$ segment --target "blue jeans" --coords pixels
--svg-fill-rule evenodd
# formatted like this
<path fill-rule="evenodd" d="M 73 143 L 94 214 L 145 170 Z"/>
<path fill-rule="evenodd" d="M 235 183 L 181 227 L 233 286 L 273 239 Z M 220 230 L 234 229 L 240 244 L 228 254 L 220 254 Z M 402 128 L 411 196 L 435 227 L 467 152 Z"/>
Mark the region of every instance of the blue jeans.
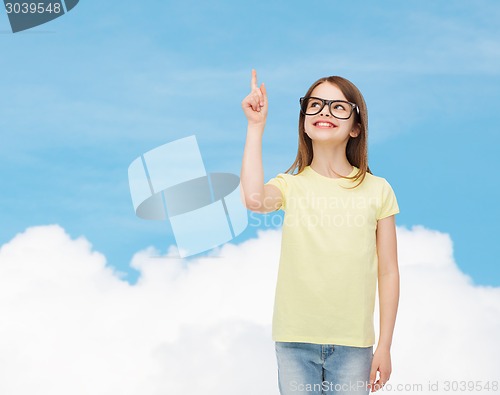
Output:
<path fill-rule="evenodd" d="M 278 382 L 281 395 L 304 394 L 310 395 L 339 394 L 345 395 L 350 394 L 362 395 L 369 394 L 368 384 L 373 356 L 373 346 L 365 347 L 356 347 L 340 345 L 329 345 L 295 342 L 275 342 L 276 355 L 278 366 Z"/>

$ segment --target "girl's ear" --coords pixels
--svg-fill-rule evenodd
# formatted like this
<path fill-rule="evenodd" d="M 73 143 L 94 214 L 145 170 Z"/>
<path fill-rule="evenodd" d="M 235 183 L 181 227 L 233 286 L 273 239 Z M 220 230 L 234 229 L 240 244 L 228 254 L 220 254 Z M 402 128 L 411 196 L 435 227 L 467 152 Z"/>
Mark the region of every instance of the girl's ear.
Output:
<path fill-rule="evenodd" d="M 361 126 L 358 122 L 353 128 L 350 134 L 350 136 L 354 138 L 358 137 L 359 134 L 361 129 Z"/>

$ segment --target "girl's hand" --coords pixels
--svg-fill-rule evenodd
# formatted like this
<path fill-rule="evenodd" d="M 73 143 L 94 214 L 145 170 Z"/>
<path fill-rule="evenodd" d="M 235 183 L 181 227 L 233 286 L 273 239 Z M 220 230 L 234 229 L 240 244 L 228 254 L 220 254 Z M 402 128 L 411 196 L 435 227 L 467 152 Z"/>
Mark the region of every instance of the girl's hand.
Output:
<path fill-rule="evenodd" d="M 389 379 L 392 371 L 390 351 L 384 348 L 377 348 L 373 357 L 371 368 L 370 377 L 370 386 L 371 392 L 375 392 L 381 389 Z M 378 380 L 376 381 L 377 370 L 379 372 L 380 376 Z"/>
<path fill-rule="evenodd" d="M 266 89 L 263 82 L 260 89 L 257 84 L 257 75 L 255 69 L 252 69 L 251 90 L 250 94 L 244 98 L 241 104 L 245 115 L 247 118 L 249 124 L 264 125 L 266 121 L 268 109 L 268 103 Z"/>

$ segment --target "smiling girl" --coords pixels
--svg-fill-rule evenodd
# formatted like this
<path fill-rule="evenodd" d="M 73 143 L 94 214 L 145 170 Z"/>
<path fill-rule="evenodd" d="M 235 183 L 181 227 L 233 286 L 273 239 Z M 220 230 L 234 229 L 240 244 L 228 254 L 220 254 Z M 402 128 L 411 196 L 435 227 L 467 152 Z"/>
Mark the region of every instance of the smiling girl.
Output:
<path fill-rule="evenodd" d="M 265 183 L 262 161 L 262 139 L 268 111 L 268 99 L 265 85 L 258 86 L 256 71 L 252 70 L 251 93 L 241 102 L 248 124 L 241 174 L 242 194 L 247 208 L 260 214 L 282 209 L 285 213 L 282 231 L 281 252 L 275 298 L 272 332 L 278 364 L 278 385 L 282 395 L 302 393 L 313 394 L 337 393 L 348 394 L 363 394 L 380 389 L 388 380 L 392 370 L 390 352 L 399 298 L 399 277 L 395 220 L 394 215 L 399 213 L 397 199 L 391 186 L 385 178 L 373 175 L 368 167 L 367 138 L 368 122 L 366 105 L 361 93 L 350 81 L 338 76 L 325 77 L 315 82 L 300 101 L 298 154 L 291 167 Z M 379 289 L 380 333 L 376 349 L 373 318 L 377 280 Z"/>

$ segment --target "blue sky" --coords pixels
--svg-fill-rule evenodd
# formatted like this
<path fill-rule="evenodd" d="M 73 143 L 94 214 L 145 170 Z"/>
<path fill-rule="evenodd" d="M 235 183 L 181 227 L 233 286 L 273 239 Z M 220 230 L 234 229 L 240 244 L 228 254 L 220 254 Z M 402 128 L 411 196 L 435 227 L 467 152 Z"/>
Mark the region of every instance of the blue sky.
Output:
<path fill-rule="evenodd" d="M 497 232 L 499 191 L 497 174 L 500 113 L 500 38 L 496 25 L 500 17 L 500 6 L 496 1 L 456 2 L 387 1 L 296 3 L 281 1 L 266 3 L 213 2 L 121 1 L 119 5 L 109 2 L 82 2 L 66 16 L 24 33 L 10 34 L 5 12 L 0 13 L 0 114 L 0 179 L 2 186 L 0 216 L 0 244 L 6 243 L 29 226 L 59 224 L 73 237 L 84 236 L 107 257 L 109 265 L 128 274 L 128 281 L 135 282 L 136 272 L 129 266 L 132 255 L 151 244 L 164 253 L 174 238 L 167 222 L 144 221 L 135 216 L 128 189 L 127 167 L 138 155 L 167 142 L 195 134 L 208 171 L 239 173 L 247 126 L 239 104 L 249 90 L 250 68 L 256 68 L 269 93 L 270 109 L 263 150 L 266 179 L 289 167 L 296 155 L 298 99 L 318 77 L 337 74 L 351 79 L 364 93 L 369 108 L 369 161 L 374 174 L 385 177 L 395 189 L 401 212 L 397 217 L 398 226 L 420 225 L 451 234 L 456 262 L 477 284 L 500 286 L 499 247 Z M 255 236 L 257 229 L 251 226 L 233 242 L 238 243 Z"/>

